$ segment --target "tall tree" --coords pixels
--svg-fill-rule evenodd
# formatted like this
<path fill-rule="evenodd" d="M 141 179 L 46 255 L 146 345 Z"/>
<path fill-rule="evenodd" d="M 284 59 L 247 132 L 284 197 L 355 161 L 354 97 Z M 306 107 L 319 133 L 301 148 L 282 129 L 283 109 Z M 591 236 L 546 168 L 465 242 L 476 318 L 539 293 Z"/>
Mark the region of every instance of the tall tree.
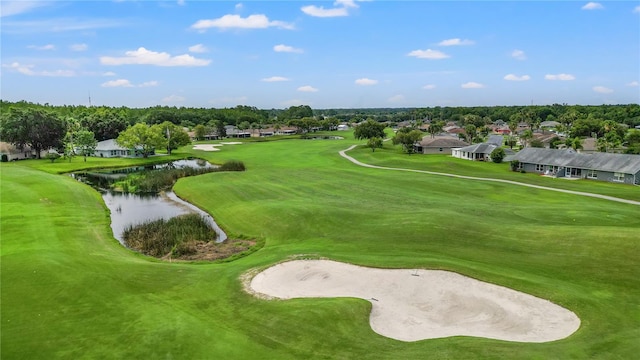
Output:
<path fill-rule="evenodd" d="M 143 157 L 147 158 L 147 157 L 154 152 L 155 148 L 165 146 L 165 139 L 158 128 L 153 128 L 143 123 L 138 123 L 126 129 L 125 131 L 121 132 L 116 141 L 120 145 L 126 148 L 133 149 L 142 153 Z"/>
<path fill-rule="evenodd" d="M 421 131 L 409 128 L 400 129 L 392 139 L 393 144 L 397 145 L 398 144 L 402 144 L 403 150 L 409 154 L 412 154 L 414 151 L 414 144 L 422 139 L 422 135 L 423 135 Z"/>
<path fill-rule="evenodd" d="M 384 139 L 386 135 L 384 131 L 386 125 L 373 120 L 369 120 L 359 125 L 355 126 L 354 137 L 359 140 L 362 139 L 369 139 L 375 137 L 379 138 Z"/>
<path fill-rule="evenodd" d="M 0 138 L 5 141 L 21 147 L 26 145 L 31 147 L 36 153 L 38 158 L 41 158 L 41 151 L 51 148 L 58 148 L 62 145 L 62 141 L 65 134 L 65 126 L 64 121 L 55 114 L 40 108 L 30 107 L 23 108 L 11 108 L 9 112 L 0 118 Z"/>
<path fill-rule="evenodd" d="M 76 150 L 82 155 L 85 162 L 87 157 L 92 155 L 95 151 L 97 145 L 97 141 L 94 136 L 93 132 L 83 129 L 76 132 L 75 136 L 75 140 Z"/>
<path fill-rule="evenodd" d="M 183 130 L 183 128 L 172 123 L 167 121 L 163 122 L 163 123 L 152 126 L 152 131 L 160 133 L 163 138 L 163 144 L 166 149 L 168 154 L 171 155 L 172 151 L 182 146 L 188 145 L 191 141 L 187 132 Z"/>
<path fill-rule="evenodd" d="M 429 126 L 428 131 L 431 135 L 432 138 L 436 136 L 435 135 L 443 131 L 444 125 L 445 125 L 443 121 L 433 121 Z"/>

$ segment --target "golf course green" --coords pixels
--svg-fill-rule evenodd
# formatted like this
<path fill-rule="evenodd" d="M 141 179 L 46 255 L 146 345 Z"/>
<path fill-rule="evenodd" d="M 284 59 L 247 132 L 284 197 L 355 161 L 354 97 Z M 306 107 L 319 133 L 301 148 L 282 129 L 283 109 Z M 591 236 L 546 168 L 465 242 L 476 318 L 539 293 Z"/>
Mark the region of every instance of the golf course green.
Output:
<path fill-rule="evenodd" d="M 338 152 L 359 143 L 349 136 L 344 140 L 284 140 L 225 145 L 215 152 L 193 150 L 191 145 L 173 152 L 172 157 L 196 156 L 218 164 L 231 160 L 244 161 L 247 171 L 213 173 L 180 179 L 173 188 L 176 194 L 210 213 L 230 237 L 260 239 L 265 245 L 247 256 L 213 263 L 167 262 L 138 254 L 121 246 L 111 233 L 107 209 L 97 191 L 61 173 L 82 168 L 126 165 L 142 159 L 74 159 L 71 163 L 34 160 L 0 164 L 1 358 L 6 359 L 136 359 L 630 359 L 640 354 L 640 206 L 508 184 L 360 167 L 340 156 Z M 241 277 L 287 259 L 323 258 L 371 267 L 448 270 L 546 299 L 574 312 L 581 319 L 580 329 L 565 339 L 542 343 L 521 343 L 470 337 L 453 337 L 412 342 L 397 341 L 374 333 L 369 324 L 370 303 L 359 298 L 263 300 L 244 292 Z M 583 180 L 569 181 L 511 172 L 508 164 L 479 163 L 437 155 L 408 155 L 388 142 L 375 152 L 361 145 L 347 154 L 367 164 L 517 181 L 640 201 L 640 187 Z"/>

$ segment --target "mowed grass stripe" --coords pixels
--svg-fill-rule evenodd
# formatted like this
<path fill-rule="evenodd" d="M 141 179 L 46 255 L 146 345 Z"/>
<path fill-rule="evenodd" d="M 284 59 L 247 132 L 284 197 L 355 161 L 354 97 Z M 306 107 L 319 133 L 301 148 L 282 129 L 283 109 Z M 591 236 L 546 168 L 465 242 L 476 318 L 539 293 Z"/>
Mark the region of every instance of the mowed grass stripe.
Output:
<path fill-rule="evenodd" d="M 248 170 L 243 173 L 219 173 L 178 180 L 175 190 L 181 196 L 209 211 L 231 234 L 266 238 L 266 247 L 247 257 L 221 264 L 167 264 L 131 253 L 112 239 L 103 206 L 95 192 L 63 176 L 48 175 L 19 164 L 2 164 L 1 212 L 2 218 L 2 357 L 57 358 L 133 357 L 152 358 L 422 358 L 427 354 L 433 358 L 628 358 L 640 351 L 636 343 L 639 288 L 637 263 L 639 219 L 637 207 L 564 194 L 553 194 L 501 184 L 489 184 L 417 174 L 406 174 L 359 168 L 341 158 L 337 152 L 347 147 L 344 141 L 308 141 L 296 140 L 227 146 L 217 153 L 192 152 L 220 164 L 233 158 L 244 161 Z M 312 254 L 368 266 L 448 269 L 547 298 L 578 313 L 584 327 L 568 339 L 544 344 L 525 344 L 461 337 L 409 343 L 398 342 L 374 334 L 368 324 L 369 303 L 353 299 L 307 299 L 265 302 L 243 292 L 238 277 L 250 268 L 262 268 L 296 254 Z M 55 207 L 38 203 L 39 198 L 53 199 Z M 403 162 L 408 157 L 397 153 L 385 155 Z M 24 216 L 24 222 L 10 223 L 13 216 Z M 19 230 L 19 223 L 34 230 Z M 192 151 L 184 147 L 181 156 Z"/>

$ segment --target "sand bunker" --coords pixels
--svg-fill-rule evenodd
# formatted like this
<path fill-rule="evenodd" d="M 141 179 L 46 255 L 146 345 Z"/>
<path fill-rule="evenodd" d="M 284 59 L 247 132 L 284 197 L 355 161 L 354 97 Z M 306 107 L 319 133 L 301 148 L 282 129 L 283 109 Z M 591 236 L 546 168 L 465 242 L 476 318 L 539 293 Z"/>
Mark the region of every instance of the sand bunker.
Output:
<path fill-rule="evenodd" d="M 239 145 L 244 143 L 241 142 L 223 142 L 220 144 L 229 145 Z"/>
<path fill-rule="evenodd" d="M 223 146 L 220 144 L 198 144 L 193 146 L 193 150 L 213 151 L 220 151 L 220 149 L 216 147 L 218 147 Z"/>
<path fill-rule="evenodd" d="M 296 260 L 275 265 L 257 274 L 250 283 L 251 291 L 282 299 L 318 297 L 351 297 L 365 299 L 372 303 L 370 325 L 375 332 L 384 336 L 403 341 L 413 341 L 454 336 L 471 336 L 519 342 L 546 342 L 565 338 L 575 332 L 580 326 L 580 320 L 574 313 L 549 301 L 504 287 L 483 282 L 448 271 L 368 268 L 326 260 Z"/>

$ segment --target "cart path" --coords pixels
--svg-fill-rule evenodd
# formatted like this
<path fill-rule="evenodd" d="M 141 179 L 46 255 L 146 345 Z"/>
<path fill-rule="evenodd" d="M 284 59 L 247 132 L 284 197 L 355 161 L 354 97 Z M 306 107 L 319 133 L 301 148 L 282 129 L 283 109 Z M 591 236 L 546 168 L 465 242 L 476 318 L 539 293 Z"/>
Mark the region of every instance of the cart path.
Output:
<path fill-rule="evenodd" d="M 496 182 L 509 184 L 545 190 L 565 193 L 596 198 L 623 203 L 640 206 L 640 201 L 629 200 L 610 196 L 592 193 L 569 190 L 537 185 L 523 183 L 509 180 L 490 178 L 475 177 L 423 170 L 387 167 L 372 165 L 361 162 L 345 153 L 353 149 L 358 145 L 353 145 L 348 148 L 339 152 L 340 156 L 341 156 L 355 164 L 364 167 L 385 170 L 403 171 L 421 173 L 465 179 L 483 181 Z"/>

